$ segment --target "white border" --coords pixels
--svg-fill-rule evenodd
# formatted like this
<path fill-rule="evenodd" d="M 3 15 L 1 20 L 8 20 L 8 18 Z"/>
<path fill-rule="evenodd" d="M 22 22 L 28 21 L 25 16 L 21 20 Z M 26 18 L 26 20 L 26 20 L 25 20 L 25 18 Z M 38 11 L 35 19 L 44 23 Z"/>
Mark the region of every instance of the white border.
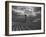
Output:
<path fill-rule="evenodd" d="M 43 6 L 45 5 L 37 4 L 27 4 L 23 3 L 25 4 L 21 3 L 9 3 L 9 34 L 21 34 L 32 33 L 40 33 L 44 32 L 44 10 L 43 12 L 44 7 Z M 33 30 L 21 31 L 12 31 L 12 18 L 11 20 L 12 16 L 12 6 L 32 6 L 37 7 L 41 7 L 41 30 Z"/>

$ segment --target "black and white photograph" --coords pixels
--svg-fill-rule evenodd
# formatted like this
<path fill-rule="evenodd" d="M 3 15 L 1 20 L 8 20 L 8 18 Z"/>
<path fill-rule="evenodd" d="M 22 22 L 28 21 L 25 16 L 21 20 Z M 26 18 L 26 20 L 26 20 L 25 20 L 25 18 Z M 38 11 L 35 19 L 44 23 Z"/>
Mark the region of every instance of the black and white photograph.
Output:
<path fill-rule="evenodd" d="M 6 10 L 10 10 L 9 11 L 7 15 L 9 14 L 9 20 L 8 18 L 9 22 L 9 26 L 8 24 L 6 25 L 10 28 L 6 28 L 10 31 L 9 32 L 8 34 L 11 35 L 14 34 L 12 35 L 16 34 L 14 35 L 18 34 L 16 35 L 23 34 L 33 34 L 37 33 L 35 34 L 40 33 L 44 33 L 44 16 L 45 18 L 44 13 L 44 3 L 36 3 L 24 2 L 26 3 L 22 2 L 9 2 L 9 8 Z M 7 4 L 7 6 L 8 6 L 8 5 Z"/>
<path fill-rule="evenodd" d="M 12 6 L 12 31 L 16 31 L 27 30 L 37 30 L 41 29 L 41 7 L 37 7 L 25 6 Z"/>

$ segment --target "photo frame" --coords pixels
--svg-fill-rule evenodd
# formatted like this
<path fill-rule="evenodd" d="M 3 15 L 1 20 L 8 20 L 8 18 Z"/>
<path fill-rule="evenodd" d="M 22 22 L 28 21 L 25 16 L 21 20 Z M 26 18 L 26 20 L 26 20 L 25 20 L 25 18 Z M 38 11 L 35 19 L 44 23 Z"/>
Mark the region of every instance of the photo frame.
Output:
<path fill-rule="evenodd" d="M 18 35 L 16 36 L 21 35 L 26 35 L 39 34 L 45 34 L 45 4 L 43 3 L 30 2 L 26 2 L 14 1 L 6 1 L 5 4 L 5 35 L 8 36 L 14 36 Z"/>

